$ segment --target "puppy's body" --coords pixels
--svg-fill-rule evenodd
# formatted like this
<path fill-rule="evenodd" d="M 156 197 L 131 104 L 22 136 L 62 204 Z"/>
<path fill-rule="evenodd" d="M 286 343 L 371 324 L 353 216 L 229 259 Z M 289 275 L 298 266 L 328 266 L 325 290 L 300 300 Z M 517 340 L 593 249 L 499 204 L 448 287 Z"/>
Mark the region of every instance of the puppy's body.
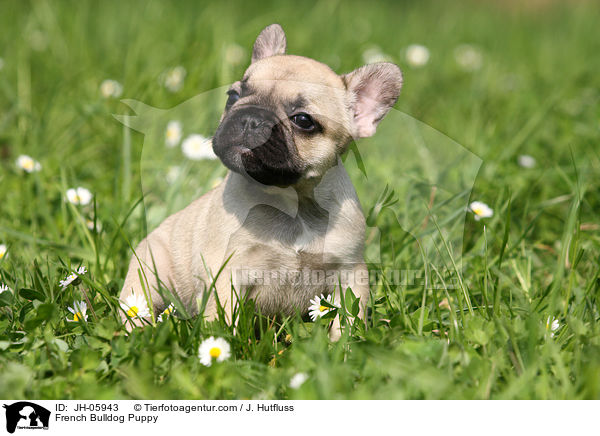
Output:
<path fill-rule="evenodd" d="M 213 140 L 215 153 L 230 170 L 224 182 L 183 210 L 168 218 L 140 244 L 130 265 L 121 296 L 124 300 L 131 292 L 142 295 L 144 287 L 150 290 L 155 312 L 161 311 L 167 304 L 161 296 L 160 286 L 174 293 L 194 313 L 198 306 L 196 300 L 208 291 L 215 275 L 225 265 L 215 282 L 215 291 L 230 321 L 236 293 L 251 297 L 263 314 L 273 316 L 307 312 L 310 299 L 317 295 L 335 293 L 336 301 L 340 298 L 339 283 L 344 291 L 348 286 L 361 300 L 361 318 L 368 298 L 368 277 L 363 258 L 365 220 L 356 193 L 339 157 L 353 138 L 373 135 L 377 124 L 396 101 L 401 85 L 400 71 L 395 65 L 382 63 L 363 67 L 345 76 L 339 76 L 323 64 L 304 57 L 285 55 L 285 37 L 279 25 L 271 25 L 264 30 L 255 43 L 252 62 L 241 81 L 232 85 L 225 111 Z M 213 319 L 218 311 L 213 293 L 203 314 Z M 331 331 L 332 338 L 340 336 L 337 319 Z"/>
<path fill-rule="evenodd" d="M 214 275 L 226 264 L 216 283 L 220 301 L 229 313 L 231 299 L 229 282 L 233 281 L 234 287 L 255 300 L 262 313 L 266 315 L 305 313 L 310 299 L 316 295 L 332 293 L 333 288 L 325 285 L 326 272 L 343 268 L 352 269 L 363 264 L 362 255 L 363 251 L 364 219 L 356 194 L 341 162 L 334 170 L 336 177 L 328 177 L 319 188 L 325 195 L 317 194 L 318 200 L 311 196 L 303 196 L 290 188 L 284 189 L 249 183 L 239 174 L 230 172 L 223 183 L 181 211 L 169 217 L 139 245 L 136 251 L 151 289 L 157 289 L 156 275 L 160 278 L 163 287 L 176 294 L 191 311 L 196 309 L 196 297 L 211 285 L 208 270 Z M 133 257 L 124 289 L 135 289 L 139 286 L 138 259 Z M 152 299 L 156 310 L 162 311 L 167 305 L 157 292 L 152 292 Z M 297 273 L 304 271 L 318 272 L 309 279 L 297 280 Z M 215 316 L 216 306 L 211 299 L 204 315 L 211 317 Z M 336 220 L 329 218 L 335 213 Z"/>

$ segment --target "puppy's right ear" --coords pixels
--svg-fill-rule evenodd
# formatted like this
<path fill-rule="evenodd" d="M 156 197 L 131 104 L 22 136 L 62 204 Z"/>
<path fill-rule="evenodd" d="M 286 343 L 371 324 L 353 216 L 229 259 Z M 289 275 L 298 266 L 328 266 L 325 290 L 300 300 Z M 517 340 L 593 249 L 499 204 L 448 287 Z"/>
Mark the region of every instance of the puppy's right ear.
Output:
<path fill-rule="evenodd" d="M 286 48 L 286 37 L 282 27 L 278 24 L 272 24 L 263 29 L 262 31 L 258 36 L 253 46 L 252 63 L 264 58 L 276 55 L 285 54 Z"/>
<path fill-rule="evenodd" d="M 399 95 L 403 80 L 401 71 L 397 65 L 391 63 L 383 62 L 363 66 L 352 72 L 341 76 L 351 97 L 351 103 L 354 121 L 354 128 L 353 137 L 362 138 L 372 136 L 375 132 L 378 124 L 388 112 L 395 103 Z"/>

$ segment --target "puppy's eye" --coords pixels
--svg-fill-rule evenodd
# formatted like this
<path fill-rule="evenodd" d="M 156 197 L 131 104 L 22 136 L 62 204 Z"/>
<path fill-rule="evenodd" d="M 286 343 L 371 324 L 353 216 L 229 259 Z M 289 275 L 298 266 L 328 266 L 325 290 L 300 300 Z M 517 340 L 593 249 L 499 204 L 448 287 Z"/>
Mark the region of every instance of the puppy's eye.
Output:
<path fill-rule="evenodd" d="M 228 99 L 226 103 L 226 108 L 228 108 L 232 106 L 235 102 L 239 100 L 240 96 L 239 93 L 234 90 L 229 90 L 228 92 L 227 90 L 228 98 Z"/>
<path fill-rule="evenodd" d="M 291 121 L 298 127 L 303 130 L 307 131 L 311 131 L 315 129 L 315 123 L 312 118 L 308 114 L 304 113 L 300 113 L 290 117 Z"/>

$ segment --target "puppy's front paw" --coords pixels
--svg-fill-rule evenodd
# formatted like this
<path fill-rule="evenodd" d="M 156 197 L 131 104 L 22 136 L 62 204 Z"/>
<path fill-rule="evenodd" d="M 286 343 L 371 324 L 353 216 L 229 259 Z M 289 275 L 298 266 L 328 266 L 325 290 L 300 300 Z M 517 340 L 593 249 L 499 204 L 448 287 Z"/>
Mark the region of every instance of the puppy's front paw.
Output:
<path fill-rule="evenodd" d="M 337 342 L 341 337 L 341 332 L 342 334 L 339 318 L 339 316 L 336 316 L 329 330 L 329 339 L 333 342 Z"/>

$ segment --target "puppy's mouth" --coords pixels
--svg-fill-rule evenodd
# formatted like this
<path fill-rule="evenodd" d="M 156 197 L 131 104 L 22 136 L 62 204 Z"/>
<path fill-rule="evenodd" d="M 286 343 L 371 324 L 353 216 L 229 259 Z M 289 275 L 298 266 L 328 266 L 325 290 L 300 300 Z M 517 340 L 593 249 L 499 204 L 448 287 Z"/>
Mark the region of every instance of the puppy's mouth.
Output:
<path fill-rule="evenodd" d="M 231 170 L 266 185 L 288 186 L 297 182 L 303 174 L 302 167 L 294 142 L 286 134 L 283 124 L 274 113 L 259 107 L 251 106 L 242 108 L 227 115 L 217 130 L 213 140 L 214 151 L 224 164 Z"/>

